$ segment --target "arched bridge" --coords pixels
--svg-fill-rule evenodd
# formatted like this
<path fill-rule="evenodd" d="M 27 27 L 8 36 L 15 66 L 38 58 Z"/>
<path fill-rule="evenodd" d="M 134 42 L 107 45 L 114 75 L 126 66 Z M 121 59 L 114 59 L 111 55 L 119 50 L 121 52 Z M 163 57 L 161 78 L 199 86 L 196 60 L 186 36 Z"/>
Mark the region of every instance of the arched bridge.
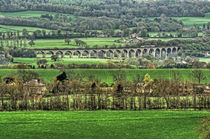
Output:
<path fill-rule="evenodd" d="M 43 58 L 45 58 L 47 54 L 56 55 L 61 55 L 61 58 L 63 58 L 67 55 L 71 58 L 76 57 L 80 58 L 84 57 L 89 58 L 93 57 L 98 58 L 109 58 L 114 59 L 116 56 L 118 59 L 125 58 L 138 58 L 147 55 L 149 55 L 160 58 L 166 58 L 170 55 L 172 55 L 176 54 L 179 50 L 180 48 L 176 46 L 161 47 L 149 46 L 142 46 L 140 47 L 131 47 L 107 48 L 87 48 L 63 49 L 34 49 L 35 53 L 38 54 L 42 54 L 43 56 Z"/>

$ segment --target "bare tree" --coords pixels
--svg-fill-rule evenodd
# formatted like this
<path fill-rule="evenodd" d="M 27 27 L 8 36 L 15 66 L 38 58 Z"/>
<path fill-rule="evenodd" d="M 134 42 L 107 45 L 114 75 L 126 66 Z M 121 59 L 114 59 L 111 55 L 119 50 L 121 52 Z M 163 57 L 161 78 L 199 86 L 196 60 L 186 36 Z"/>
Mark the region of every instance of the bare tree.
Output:
<path fill-rule="evenodd" d="M 206 77 L 202 70 L 192 70 L 191 74 L 190 74 L 194 79 L 198 81 L 199 85 L 201 82 L 201 81 L 206 79 Z"/>
<path fill-rule="evenodd" d="M 201 124 L 202 125 L 198 128 L 197 129 L 201 137 L 202 135 L 203 139 L 209 139 L 210 137 L 210 117 L 205 117 L 207 118 L 204 118 L 199 121 Z"/>

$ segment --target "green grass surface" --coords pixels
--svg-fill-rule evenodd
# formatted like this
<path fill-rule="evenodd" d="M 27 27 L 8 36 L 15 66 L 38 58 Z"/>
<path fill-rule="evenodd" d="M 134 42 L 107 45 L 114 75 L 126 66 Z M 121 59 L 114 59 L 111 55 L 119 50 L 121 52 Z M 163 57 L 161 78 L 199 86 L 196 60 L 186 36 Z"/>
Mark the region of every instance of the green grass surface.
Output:
<path fill-rule="evenodd" d="M 55 15 L 55 13 L 52 13 L 44 11 L 24 11 L 20 12 L 0 12 L 1 17 L 2 16 L 15 17 L 27 17 L 25 18 L 34 17 L 38 17 L 38 19 L 41 15 L 46 14 Z"/>
<path fill-rule="evenodd" d="M 200 58 L 199 60 L 203 62 L 210 63 L 210 58 Z"/>
<path fill-rule="evenodd" d="M 23 11 L 21 12 L 0 12 L 0 16 L 14 17 L 18 17 L 31 18 L 31 17 L 40 18 L 40 16 L 45 14 L 54 15 L 52 16 L 56 15 L 56 12 L 39 11 Z M 64 14 L 67 15 L 69 17 L 73 18 L 72 19 L 73 21 L 76 17 L 75 16 L 68 14 Z"/>
<path fill-rule="evenodd" d="M 24 11 L 20 12 L 0 12 L 0 16 L 12 17 L 16 17 L 31 18 L 40 18 L 41 16 L 42 15 L 47 14 L 55 16 L 57 14 L 54 12 L 38 11 Z M 0 31 L 4 32 L 13 31 L 22 31 L 23 29 L 27 29 L 29 31 L 44 30 L 41 28 L 32 27 L 16 26 L 10 26 L 0 25 Z M 73 20 L 75 20 L 77 17 L 74 16 L 69 14 L 64 14 L 67 15 L 69 17 Z M 48 29 L 44 29 L 47 30 L 48 32 Z"/>
<path fill-rule="evenodd" d="M 50 31 L 50 30 L 42 28 L 32 27 L 18 26 L 12 26 L 4 25 L 0 25 L 0 31 L 5 32 L 11 31 L 15 32 L 18 31 L 22 32 L 23 29 L 27 29 L 25 30 L 30 31 L 43 30 Z"/>
<path fill-rule="evenodd" d="M 137 75 L 139 75 L 143 76 L 148 73 L 150 74 L 151 78 L 164 78 L 171 79 L 172 77 L 172 71 L 177 71 L 181 73 L 182 77 L 180 80 L 184 81 L 185 80 L 193 82 L 195 82 L 196 81 L 189 76 L 189 75 L 192 69 L 155 69 L 151 70 L 147 69 L 122 69 L 125 73 L 127 80 L 131 80 L 135 79 Z M 74 69 L 75 72 L 81 72 L 85 76 L 87 77 L 83 79 L 86 80 L 89 75 L 95 75 L 101 82 L 105 82 L 109 84 L 111 84 L 113 83 L 113 79 L 112 75 L 115 73 L 119 72 L 119 69 Z M 32 70 L 39 73 L 40 77 L 44 79 L 45 81 L 49 82 L 56 78 L 61 72 L 59 70 L 51 69 L 35 69 L 37 70 Z M 10 74 L 10 73 L 18 71 L 15 69 L 0 69 L 0 76 L 3 77 Z M 204 83 L 210 83 L 210 70 L 208 69 L 204 69 L 202 70 L 207 78 L 203 81 L 201 82 Z"/>
<path fill-rule="evenodd" d="M 184 24 L 184 26 L 189 26 L 187 27 L 192 26 L 196 24 L 200 26 L 204 25 L 202 24 L 208 24 L 206 23 L 210 22 L 210 12 L 208 13 L 207 14 L 206 12 L 205 17 L 171 17 L 177 20 L 181 20 Z M 157 17 L 149 17 L 151 18 L 147 18 L 152 20 Z M 158 16 L 157 18 L 159 18 Z"/>
<path fill-rule="evenodd" d="M 70 139 L 93 138 L 97 139 L 101 138 L 112 139 L 121 139 L 125 138 L 136 139 L 197 139 L 198 137 L 197 133 L 195 128 L 199 126 L 198 120 L 205 116 L 210 115 L 210 112 L 204 111 L 69 111 L 65 112 L 61 111 L 57 112 L 51 111 L 52 112 L 40 111 L 32 112 L 4 112 L 0 113 L 0 125 L 1 138 L 8 139 L 30 139 L 34 138 L 53 139 Z"/>
<path fill-rule="evenodd" d="M 192 39 L 194 38 L 146 38 L 149 40 L 157 40 L 168 41 L 177 39 L 180 40 Z"/>
<path fill-rule="evenodd" d="M 48 58 L 44 58 L 48 61 L 48 65 L 57 63 L 61 63 L 65 65 L 72 64 L 87 64 L 91 65 L 92 64 L 105 63 L 109 60 L 105 59 L 89 59 L 83 58 L 85 59 L 80 59 L 74 58 L 76 59 L 64 58 L 60 59 L 56 62 L 52 61 L 50 57 L 46 57 Z M 14 58 L 14 62 L 17 63 L 23 63 L 33 65 L 38 65 L 36 64 L 39 59 L 44 59 L 40 57 L 41 58 Z"/>
<path fill-rule="evenodd" d="M 29 48 L 34 49 L 41 49 L 45 48 L 45 49 L 62 48 L 81 48 L 81 46 L 77 46 L 74 41 L 74 39 L 71 39 L 71 42 L 69 46 L 67 43 L 65 43 L 64 39 L 47 39 L 43 40 L 35 40 L 35 45 Z M 107 45 L 109 46 L 114 44 L 117 45 L 124 44 L 122 43 L 117 43 L 113 41 L 118 40 L 121 38 L 81 38 L 79 39 L 87 43 L 88 46 L 92 47 L 96 45 L 100 46 L 98 47 Z"/>
<path fill-rule="evenodd" d="M 194 26 L 192 25 L 196 24 L 200 26 L 204 25 L 202 24 L 208 24 L 206 23 L 210 22 L 210 17 L 208 16 L 206 17 L 173 17 L 174 19 L 181 20 L 184 24 L 186 26 Z M 209 16 L 209 13 L 208 14 Z"/>
<path fill-rule="evenodd" d="M 197 25 L 202 26 L 204 24 L 208 24 L 206 23 L 210 22 L 210 13 L 206 13 L 205 16 L 206 17 L 173 17 L 174 19 L 181 20 L 184 24 L 186 26 L 193 26 L 195 24 L 199 24 Z"/>
<path fill-rule="evenodd" d="M 173 35 L 177 35 L 177 32 L 148 32 L 149 35 L 158 35 L 159 33 L 162 34 L 164 33 L 168 35 L 172 34 Z M 199 31 L 198 36 L 202 36 L 203 34 L 204 33 L 200 32 Z M 174 39 L 176 39 L 175 37 Z"/>

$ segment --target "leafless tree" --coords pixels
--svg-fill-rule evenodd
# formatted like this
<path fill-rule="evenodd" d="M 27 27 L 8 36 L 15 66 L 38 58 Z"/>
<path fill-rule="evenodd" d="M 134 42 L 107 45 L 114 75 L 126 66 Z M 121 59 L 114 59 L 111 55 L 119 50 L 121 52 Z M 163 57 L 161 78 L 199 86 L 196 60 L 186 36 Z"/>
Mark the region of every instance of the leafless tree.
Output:
<path fill-rule="evenodd" d="M 198 81 L 199 85 L 201 82 L 201 81 L 206 79 L 206 77 L 202 70 L 192 70 L 191 74 L 190 74 L 194 79 Z"/>

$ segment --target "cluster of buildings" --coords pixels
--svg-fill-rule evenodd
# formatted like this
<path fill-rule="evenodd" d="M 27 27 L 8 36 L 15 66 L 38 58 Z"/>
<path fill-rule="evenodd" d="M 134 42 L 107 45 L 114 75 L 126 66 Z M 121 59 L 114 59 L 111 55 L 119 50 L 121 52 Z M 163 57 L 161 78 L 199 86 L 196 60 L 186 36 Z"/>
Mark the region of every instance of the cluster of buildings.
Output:
<path fill-rule="evenodd" d="M 144 41 L 146 41 L 144 38 L 140 37 L 135 33 L 133 34 L 131 34 L 131 38 L 129 39 L 124 40 L 125 43 L 136 43 Z"/>

